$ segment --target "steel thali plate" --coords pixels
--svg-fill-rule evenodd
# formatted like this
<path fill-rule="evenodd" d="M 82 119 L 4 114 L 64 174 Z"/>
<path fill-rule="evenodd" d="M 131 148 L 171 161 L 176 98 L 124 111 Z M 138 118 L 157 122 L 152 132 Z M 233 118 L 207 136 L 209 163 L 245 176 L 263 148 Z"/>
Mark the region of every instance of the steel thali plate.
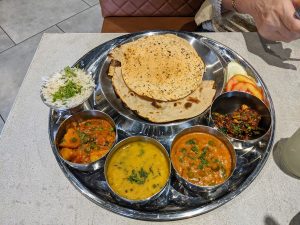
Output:
<path fill-rule="evenodd" d="M 216 191 L 199 196 L 188 191 L 172 176 L 170 188 L 167 194 L 142 207 L 132 207 L 116 201 L 109 193 L 103 172 L 103 168 L 90 173 L 78 171 L 69 167 L 58 157 L 54 142 L 55 135 L 59 125 L 68 115 L 62 115 L 50 109 L 49 118 L 49 137 L 57 162 L 68 179 L 84 196 L 103 208 L 127 217 L 143 220 L 166 221 L 188 218 L 208 212 L 226 203 L 242 192 L 256 177 L 264 165 L 269 155 L 273 141 L 275 129 L 275 114 L 271 97 L 262 79 L 252 66 L 244 59 L 235 52 L 220 43 L 208 38 L 193 33 L 169 31 L 152 31 L 148 32 L 136 33 L 121 36 L 100 45 L 83 56 L 74 65 L 84 69 L 94 77 L 96 82 L 96 89 L 93 96 L 85 105 L 86 109 L 98 109 L 110 115 L 115 121 L 118 131 L 119 141 L 129 136 L 138 135 L 150 136 L 158 140 L 169 150 L 173 137 L 183 129 L 198 124 L 208 125 L 207 117 L 208 109 L 200 115 L 188 120 L 162 124 L 151 123 L 139 117 L 124 106 L 115 94 L 107 74 L 109 62 L 107 55 L 113 48 L 123 43 L 132 41 L 144 36 L 169 33 L 177 35 L 187 40 L 195 49 L 202 58 L 206 65 L 206 71 L 203 79 L 215 80 L 216 97 L 222 92 L 225 82 L 224 69 L 229 61 L 237 61 L 245 67 L 248 73 L 255 77 L 262 88 L 266 97 L 266 101 L 271 113 L 272 120 L 271 129 L 264 139 L 254 145 L 246 145 L 242 143 L 233 143 L 237 156 L 237 168 L 230 179 Z"/>

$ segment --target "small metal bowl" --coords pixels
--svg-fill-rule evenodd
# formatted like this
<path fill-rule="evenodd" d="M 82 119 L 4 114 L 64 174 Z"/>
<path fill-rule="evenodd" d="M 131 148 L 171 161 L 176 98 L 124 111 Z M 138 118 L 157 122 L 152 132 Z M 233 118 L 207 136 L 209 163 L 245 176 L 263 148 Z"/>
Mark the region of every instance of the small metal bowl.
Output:
<path fill-rule="evenodd" d="M 56 153 L 60 158 L 62 160 L 71 167 L 77 169 L 81 171 L 94 171 L 104 166 L 105 160 L 105 158 L 109 151 L 106 154 L 96 161 L 90 163 L 84 164 L 74 163 L 66 160 L 60 155 L 59 150 L 59 144 L 66 132 L 68 128 L 72 122 L 81 122 L 90 119 L 104 119 L 110 123 L 114 129 L 115 131 L 115 140 L 111 148 L 113 147 L 117 140 L 117 133 L 116 126 L 113 120 L 110 116 L 103 112 L 96 110 L 86 110 L 88 111 L 83 111 L 73 115 L 68 118 L 64 121 L 62 123 L 59 127 L 55 137 L 55 145 Z"/>
<path fill-rule="evenodd" d="M 265 103 L 256 97 L 250 94 L 243 92 L 233 91 L 235 92 L 227 92 L 222 94 L 216 98 L 212 104 L 210 111 L 209 118 L 211 126 L 215 127 L 220 130 L 215 124 L 214 119 L 212 114 L 216 112 L 222 114 L 227 114 L 231 113 L 239 108 L 244 104 L 257 111 L 262 117 L 260 122 L 259 127 L 265 131 L 260 134 L 252 137 L 247 140 L 238 139 L 231 136 L 224 134 L 232 141 L 236 141 L 245 143 L 250 144 L 254 144 L 258 142 L 263 139 L 270 129 L 271 125 L 271 115 L 269 110 Z"/>
<path fill-rule="evenodd" d="M 88 105 L 88 108 L 90 108 L 88 101 L 88 99 L 92 96 L 93 92 L 91 92 L 90 96 L 84 99 L 79 103 L 75 106 L 71 108 L 62 107 L 58 107 L 48 104 L 45 98 L 41 92 L 40 91 L 40 96 L 44 104 L 50 108 L 54 110 L 58 113 L 65 114 L 70 114 L 72 115 L 85 110 L 85 105 Z"/>
<path fill-rule="evenodd" d="M 154 139 L 146 136 L 133 136 L 125 139 L 118 143 L 112 148 L 107 157 L 105 162 L 104 169 L 104 173 L 107 184 L 112 195 L 113 196 L 114 196 L 116 200 L 122 204 L 123 204 L 131 206 L 141 206 L 153 201 L 161 196 L 165 195 L 168 193 L 170 180 L 171 170 L 171 165 L 169 156 L 167 151 L 163 145 L 161 143 Z M 123 197 L 116 193 L 111 187 L 108 181 L 107 172 L 107 168 L 110 160 L 113 154 L 117 151 L 123 146 L 133 142 L 137 142 L 138 141 L 148 142 L 159 148 L 160 150 L 165 156 L 168 161 L 169 165 L 169 173 L 168 177 L 169 177 L 165 184 L 163 188 L 161 188 L 158 192 L 151 196 L 146 199 L 138 200 L 131 200 Z"/>
<path fill-rule="evenodd" d="M 84 98 L 81 99 L 81 101 L 71 107 L 67 107 L 63 106 L 59 107 L 52 104 L 49 104 L 49 102 L 47 102 L 45 97 L 43 94 L 42 90 L 46 85 L 48 81 L 48 79 L 52 79 L 51 78 L 54 74 L 47 78 L 47 79 L 45 78 L 41 86 L 40 91 L 40 95 L 41 99 L 45 105 L 54 110 L 58 113 L 63 114 L 70 114 L 72 115 L 82 111 L 84 111 L 85 107 L 86 106 L 88 105 L 88 109 L 90 109 L 89 103 L 88 103 L 88 99 L 93 95 L 94 91 L 95 88 L 91 88 L 90 93 L 89 95 Z M 60 73 L 62 73 L 63 70 L 59 72 Z M 87 73 L 86 71 L 85 73 Z"/>
<path fill-rule="evenodd" d="M 183 136 L 190 133 L 202 133 L 209 134 L 215 137 L 221 141 L 223 142 L 230 152 L 232 160 L 232 170 L 229 177 L 222 183 L 212 186 L 200 186 L 192 183 L 187 180 L 180 175 L 173 165 L 172 158 L 171 159 L 172 165 L 175 172 L 175 174 L 178 180 L 189 190 L 195 195 L 201 195 L 206 196 L 206 193 L 214 192 L 215 191 L 229 180 L 234 172 L 234 171 L 236 167 L 236 162 L 237 160 L 236 153 L 232 144 L 224 134 L 220 132 L 216 129 L 206 126 L 201 125 L 197 125 L 183 130 L 175 136 L 171 146 L 170 155 L 172 156 L 173 147 L 176 142 Z"/>

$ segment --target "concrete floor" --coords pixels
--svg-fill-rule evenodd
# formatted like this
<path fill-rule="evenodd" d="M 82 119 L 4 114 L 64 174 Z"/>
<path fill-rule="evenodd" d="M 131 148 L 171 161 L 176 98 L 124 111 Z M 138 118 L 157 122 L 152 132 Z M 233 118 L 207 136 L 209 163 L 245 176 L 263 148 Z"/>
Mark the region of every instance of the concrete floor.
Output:
<path fill-rule="evenodd" d="M 99 0 L 33 0 L 0 0 L 0 133 L 11 109 L 15 98 L 17 94 L 43 33 L 63 33 L 61 32 L 80 33 L 84 32 L 93 33 L 100 32 L 103 20 L 99 4 Z"/>

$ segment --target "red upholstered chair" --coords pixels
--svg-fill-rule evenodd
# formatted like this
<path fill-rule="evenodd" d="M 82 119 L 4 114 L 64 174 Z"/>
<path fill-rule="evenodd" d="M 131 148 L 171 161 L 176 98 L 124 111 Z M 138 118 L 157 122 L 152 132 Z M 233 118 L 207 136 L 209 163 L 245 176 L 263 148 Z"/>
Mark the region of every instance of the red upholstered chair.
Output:
<path fill-rule="evenodd" d="M 194 20 L 195 15 L 204 0 L 99 0 L 100 2 L 102 13 L 104 20 L 102 28 L 102 32 L 134 32 L 146 30 L 160 29 L 194 31 L 195 31 L 196 27 Z"/>

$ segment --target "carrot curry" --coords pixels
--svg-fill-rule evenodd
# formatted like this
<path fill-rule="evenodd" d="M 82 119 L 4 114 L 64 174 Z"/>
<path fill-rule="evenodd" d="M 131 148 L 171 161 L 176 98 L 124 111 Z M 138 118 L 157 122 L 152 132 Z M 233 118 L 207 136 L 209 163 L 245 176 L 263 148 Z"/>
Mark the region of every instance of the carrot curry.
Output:
<path fill-rule="evenodd" d="M 178 172 L 180 176 L 189 182 L 194 184 L 198 186 L 212 186 L 220 184 L 224 182 L 231 175 L 232 169 L 232 159 L 231 154 L 229 150 L 223 142 L 212 135 L 204 133 L 194 132 L 196 133 L 190 133 L 183 136 L 177 140 L 172 148 L 171 154 L 171 158 L 174 168 Z"/>
<path fill-rule="evenodd" d="M 74 163 L 78 163 L 83 164 L 90 163 L 96 161 L 101 158 L 109 151 L 113 144 L 115 140 L 115 131 L 113 127 L 109 122 L 104 119 L 91 119 L 81 122 L 73 122 L 66 132 L 59 145 L 59 152 L 62 157 L 66 160 Z"/>

